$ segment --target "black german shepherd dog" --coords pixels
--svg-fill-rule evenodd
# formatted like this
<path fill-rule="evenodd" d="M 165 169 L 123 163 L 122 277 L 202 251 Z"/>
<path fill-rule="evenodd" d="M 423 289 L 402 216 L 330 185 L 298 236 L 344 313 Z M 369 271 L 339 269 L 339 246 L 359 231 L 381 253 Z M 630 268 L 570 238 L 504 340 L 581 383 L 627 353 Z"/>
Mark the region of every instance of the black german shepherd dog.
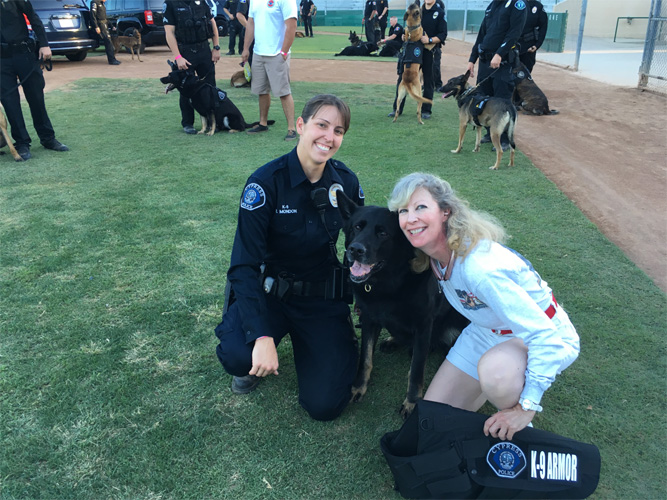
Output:
<path fill-rule="evenodd" d="M 376 44 L 369 42 L 362 42 L 358 35 L 354 31 L 350 31 L 349 38 L 351 45 L 342 49 L 340 53 L 334 54 L 336 56 L 370 56 L 372 52 L 378 50 L 378 46 Z"/>
<path fill-rule="evenodd" d="M 407 394 L 399 412 L 405 419 L 411 413 L 417 400 L 423 396 L 425 367 L 428 353 L 437 347 L 447 351 L 468 321 L 451 307 L 440 291 L 435 277 L 430 269 L 416 274 L 411 268 L 411 261 L 415 256 L 415 250 L 400 230 L 397 214 L 383 207 L 373 206 L 359 207 L 339 190 L 337 194 L 338 206 L 344 221 L 343 229 L 345 236 L 345 265 L 349 266 L 356 305 L 360 314 L 362 339 L 361 355 L 357 373 L 352 389 L 351 401 L 360 401 L 366 393 L 372 368 L 373 352 L 382 328 L 386 328 L 391 336 L 380 344 L 380 351 L 390 352 L 402 345 L 410 346 L 412 353 Z"/>
<path fill-rule="evenodd" d="M 247 123 L 239 109 L 233 103 L 226 92 L 198 78 L 193 70 L 179 70 L 175 62 L 168 61 L 172 71 L 165 77 L 160 78 L 161 83 L 166 84 L 165 94 L 175 89 L 190 100 L 192 107 L 201 115 L 202 129 L 197 133 L 211 136 L 217 131 L 228 131 L 232 132 L 241 131 L 254 126 L 260 122 Z M 274 124 L 274 120 L 269 120 L 268 125 Z"/>

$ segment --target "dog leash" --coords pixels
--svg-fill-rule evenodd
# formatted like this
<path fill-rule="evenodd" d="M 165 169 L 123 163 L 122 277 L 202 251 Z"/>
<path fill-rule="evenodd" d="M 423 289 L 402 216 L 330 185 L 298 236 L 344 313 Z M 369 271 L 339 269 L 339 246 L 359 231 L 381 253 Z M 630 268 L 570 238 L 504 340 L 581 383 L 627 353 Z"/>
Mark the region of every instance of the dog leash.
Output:
<path fill-rule="evenodd" d="M 32 74 L 37 68 L 37 66 L 34 66 L 22 80 L 18 81 L 17 85 L 10 89 L 6 90 L 1 94 L 3 99 L 5 97 L 10 93 L 13 92 L 19 88 Z M 40 63 L 39 65 L 40 69 L 44 69 L 47 71 L 52 71 L 52 60 L 50 59 L 44 60 L 43 58 L 39 58 Z"/>
<path fill-rule="evenodd" d="M 498 67 L 484 79 L 476 84 L 475 86 L 470 87 L 464 91 L 461 95 L 462 98 L 472 93 L 483 83 L 494 75 L 500 68 L 501 67 Z"/>

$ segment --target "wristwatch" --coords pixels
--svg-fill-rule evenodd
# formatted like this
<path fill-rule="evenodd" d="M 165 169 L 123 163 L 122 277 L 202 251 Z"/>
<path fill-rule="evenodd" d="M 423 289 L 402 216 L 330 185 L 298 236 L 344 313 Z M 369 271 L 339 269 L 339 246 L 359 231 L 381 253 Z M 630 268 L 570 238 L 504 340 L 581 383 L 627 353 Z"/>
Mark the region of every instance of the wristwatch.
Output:
<path fill-rule="evenodd" d="M 220 46 L 218 45 L 214 45 L 213 48 L 213 50 L 218 50 L 218 51 L 220 50 Z"/>
<path fill-rule="evenodd" d="M 522 398 L 519 402 L 521 406 L 524 411 L 532 411 L 541 412 L 543 409 L 543 407 L 536 403 L 528 399 L 524 398 Z"/>
<path fill-rule="evenodd" d="M 433 43 L 433 40 L 430 36 L 429 39 L 429 43 Z"/>

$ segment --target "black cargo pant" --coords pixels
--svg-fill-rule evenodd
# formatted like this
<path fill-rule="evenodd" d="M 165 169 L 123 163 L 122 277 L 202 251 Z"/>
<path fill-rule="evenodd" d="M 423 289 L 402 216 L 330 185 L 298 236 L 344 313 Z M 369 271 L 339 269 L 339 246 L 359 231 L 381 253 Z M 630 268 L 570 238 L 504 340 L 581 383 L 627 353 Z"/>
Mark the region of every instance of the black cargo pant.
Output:
<path fill-rule="evenodd" d="M 267 296 L 267 313 L 271 318 L 271 331 L 262 333 L 273 338 L 276 345 L 289 333 L 293 351 L 299 391 L 299 403 L 314 420 L 332 420 L 339 416 L 348 404 L 351 397 L 351 386 L 356 373 L 358 357 L 357 340 L 352 326 L 348 304 L 341 300 L 327 300 L 317 297 L 291 297 L 285 302 L 273 296 Z M 252 353 L 254 342 L 247 343 L 237 302 L 229 306 L 215 332 L 220 342 L 216 349 L 217 355 L 224 368 L 229 374 L 240 377 L 248 374 L 252 367 Z"/>
<path fill-rule="evenodd" d="M 31 140 L 26 127 L 21 107 L 19 91 L 17 85 L 17 79 L 22 82 L 23 91 L 30 110 L 34 127 L 42 144 L 55 139 L 55 134 L 46 110 L 44 95 L 45 80 L 35 52 L 8 49 L 3 52 L 0 61 L 0 90 L 2 94 L 1 101 L 6 113 L 12 135 L 17 147 L 23 145 L 30 146 Z"/>

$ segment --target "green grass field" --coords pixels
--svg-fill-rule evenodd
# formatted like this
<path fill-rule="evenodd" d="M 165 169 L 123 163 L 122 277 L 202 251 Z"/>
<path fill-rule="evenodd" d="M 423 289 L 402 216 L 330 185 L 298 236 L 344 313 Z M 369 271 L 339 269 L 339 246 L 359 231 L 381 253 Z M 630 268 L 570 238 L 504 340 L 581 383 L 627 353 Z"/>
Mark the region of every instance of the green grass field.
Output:
<path fill-rule="evenodd" d="M 182 134 L 176 94 L 165 95 L 158 80 L 113 81 L 86 79 L 47 94 L 47 106 L 59 139 L 73 149 L 67 153 L 55 153 L 34 145 L 29 163 L 14 163 L 8 154 L 0 159 L 0 499 L 62 499 L 399 499 L 379 448 L 380 436 L 402 425 L 397 411 L 404 397 L 409 360 L 407 353 L 376 354 L 370 389 L 363 402 L 351 405 L 336 422 L 313 422 L 299 406 L 290 342 L 280 344 L 281 375 L 264 381 L 256 392 L 242 398 L 230 394 L 230 380 L 216 360 L 214 329 L 219 320 L 241 189 L 250 172 L 294 146 L 282 141 L 286 128 L 280 104 L 274 98 L 269 118 L 277 120 L 271 131 L 258 137 L 221 133 L 211 137 Z M 432 120 L 419 127 L 410 109 L 395 125 L 386 117 L 393 99 L 393 86 L 293 83 L 297 112 L 315 93 L 332 92 L 346 100 L 352 109 L 352 125 L 337 156 L 357 173 L 370 203 L 383 205 L 398 177 L 419 169 L 443 176 L 477 208 L 494 213 L 507 227 L 511 246 L 530 259 L 568 311 L 583 341 L 581 355 L 545 395 L 535 426 L 597 445 L 602 453 L 602 477 L 594 499 L 660 499 L 665 497 L 665 296 L 521 153 L 514 169 L 488 170 L 496 155 L 487 147 L 473 155 L 471 130 L 462 154 L 450 154 L 458 135 L 455 103 L 437 99 Z M 229 95 L 249 120 L 257 119 L 257 102 L 247 89 L 229 89 Z M 428 380 L 443 358 L 437 353 L 429 358 Z"/>

